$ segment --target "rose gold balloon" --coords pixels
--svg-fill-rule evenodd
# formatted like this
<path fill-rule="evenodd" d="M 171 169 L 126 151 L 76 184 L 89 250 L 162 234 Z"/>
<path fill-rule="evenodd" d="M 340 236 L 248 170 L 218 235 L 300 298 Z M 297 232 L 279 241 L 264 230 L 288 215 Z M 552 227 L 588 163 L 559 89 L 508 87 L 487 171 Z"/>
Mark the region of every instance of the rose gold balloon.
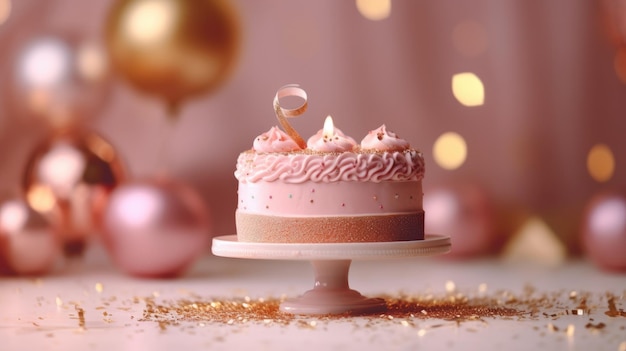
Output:
<path fill-rule="evenodd" d="M 425 229 L 426 233 L 449 235 L 452 243 L 451 253 L 441 257 L 461 258 L 473 257 L 489 253 L 494 247 L 495 230 L 494 217 L 491 205 L 485 193 L 480 187 L 470 184 L 449 184 L 424 190 Z"/>
<path fill-rule="evenodd" d="M 92 132 L 64 132 L 55 135 L 38 146 L 30 156 L 23 178 L 23 184 L 26 198 L 31 207 L 49 217 L 58 228 L 63 242 L 65 254 L 69 256 L 81 255 L 90 236 L 98 231 L 101 213 L 110 192 L 124 177 L 124 170 L 114 147 L 97 134 Z"/>
<path fill-rule="evenodd" d="M 617 192 L 607 192 L 595 195 L 588 204 L 583 218 L 582 231 L 582 239 L 583 249 L 587 256 L 598 266 L 604 269 L 618 271 L 626 271 L 626 194 Z"/>
<path fill-rule="evenodd" d="M 166 179 L 135 181 L 121 185 L 112 193 L 104 215 L 103 228 L 104 242 L 114 262 L 123 270 L 131 275 L 151 277 L 169 277 L 179 275 L 201 255 L 207 251 L 210 240 L 208 214 L 206 206 L 200 197 L 189 187 L 181 183 Z"/>
<path fill-rule="evenodd" d="M 19 33 L 15 36 L 12 51 L 8 53 L 12 64 L 7 66 L 8 72 L 4 72 L 8 80 L 3 85 L 6 92 L 9 113 L 14 116 L 26 116 L 39 118 L 55 128 L 65 128 L 73 126 L 99 115 L 110 93 L 111 83 L 108 60 L 103 43 L 95 38 L 84 37 L 80 32 L 63 32 L 41 28 L 26 33 Z"/>
<path fill-rule="evenodd" d="M 114 5 L 109 15 L 106 27 L 106 39 L 112 63 L 115 69 L 133 86 L 140 91 L 157 96 L 165 101 L 172 112 L 186 99 L 201 93 L 207 93 L 217 88 L 229 74 L 233 66 L 239 44 L 239 33 L 238 22 L 231 4 L 226 0 L 119 0 Z"/>
<path fill-rule="evenodd" d="M 49 272 L 60 255 L 60 242 L 57 234 L 46 218 L 29 207 L 25 201 L 16 198 L 0 199 L 0 255 L 10 272 L 28 275 L 41 274 Z"/>

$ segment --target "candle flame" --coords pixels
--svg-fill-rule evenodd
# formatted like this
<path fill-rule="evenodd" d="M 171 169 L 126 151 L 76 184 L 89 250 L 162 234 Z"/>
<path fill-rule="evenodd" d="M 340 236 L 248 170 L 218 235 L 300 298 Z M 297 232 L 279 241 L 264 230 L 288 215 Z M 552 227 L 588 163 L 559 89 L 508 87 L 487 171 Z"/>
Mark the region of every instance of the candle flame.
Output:
<path fill-rule="evenodd" d="M 329 114 L 325 120 L 323 128 L 323 138 L 326 139 L 331 139 L 334 135 L 334 126 L 332 118 Z"/>

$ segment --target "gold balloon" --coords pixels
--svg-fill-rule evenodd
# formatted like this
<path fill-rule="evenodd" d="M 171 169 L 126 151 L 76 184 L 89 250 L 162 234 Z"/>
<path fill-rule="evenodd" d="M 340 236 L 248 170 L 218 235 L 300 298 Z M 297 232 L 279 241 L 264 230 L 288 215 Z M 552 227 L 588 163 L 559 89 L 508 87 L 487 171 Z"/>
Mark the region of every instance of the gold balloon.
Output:
<path fill-rule="evenodd" d="M 157 96 L 164 100 L 173 113 L 184 100 L 201 93 L 207 93 L 218 87 L 225 79 L 232 69 L 239 45 L 239 29 L 234 10 L 226 0 L 120 0 L 112 7 L 106 26 L 106 39 L 112 63 L 115 69 L 138 90 Z"/>
<path fill-rule="evenodd" d="M 78 256 L 82 254 L 91 235 L 99 230 L 101 215 L 111 191 L 124 177 L 124 168 L 113 146 L 94 132 L 75 132 L 65 131 L 54 135 L 36 148 L 29 158 L 23 179 L 23 186 L 26 200 L 32 208 L 48 217 L 54 225 L 58 227 L 64 247 L 64 251 L 67 256 Z"/>

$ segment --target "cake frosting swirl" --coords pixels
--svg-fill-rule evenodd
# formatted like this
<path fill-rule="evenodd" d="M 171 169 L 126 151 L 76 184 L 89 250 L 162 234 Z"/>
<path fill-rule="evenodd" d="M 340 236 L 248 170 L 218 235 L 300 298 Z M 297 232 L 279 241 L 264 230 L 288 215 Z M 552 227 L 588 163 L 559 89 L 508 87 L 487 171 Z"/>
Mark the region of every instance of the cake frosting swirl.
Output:
<path fill-rule="evenodd" d="M 329 116 L 325 119 L 324 128 L 319 130 L 316 134 L 310 137 L 307 142 L 307 148 L 314 151 L 325 152 L 341 152 L 352 151 L 356 146 L 355 140 L 350 137 L 345 135 L 341 130 L 335 127 L 332 122 L 332 118 Z"/>
<path fill-rule="evenodd" d="M 425 169 L 423 157 L 419 151 L 412 149 L 406 149 L 401 151 L 381 152 L 362 151 L 338 153 L 315 153 L 304 151 L 296 151 L 285 153 L 259 153 L 252 151 L 241 153 L 237 161 L 235 176 L 242 183 L 271 182 L 278 181 L 297 184 L 308 181 L 317 182 L 357 181 L 364 182 L 401 181 L 418 181 L 423 178 Z"/>
<path fill-rule="evenodd" d="M 365 150 L 394 151 L 399 151 L 408 149 L 410 146 L 409 142 L 400 138 L 394 133 L 387 130 L 384 124 L 377 129 L 370 131 L 362 140 L 360 144 L 361 148 Z"/>
<path fill-rule="evenodd" d="M 253 150 L 266 153 L 273 152 L 287 152 L 301 149 L 296 142 L 288 135 L 277 127 L 275 126 L 268 131 L 258 136 L 253 143 Z"/>

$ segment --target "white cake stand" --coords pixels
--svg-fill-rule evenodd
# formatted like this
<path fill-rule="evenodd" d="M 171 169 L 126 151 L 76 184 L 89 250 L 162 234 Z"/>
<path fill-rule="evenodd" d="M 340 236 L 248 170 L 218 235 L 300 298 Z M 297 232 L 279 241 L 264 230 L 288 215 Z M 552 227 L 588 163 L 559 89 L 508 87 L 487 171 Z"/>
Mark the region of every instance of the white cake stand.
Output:
<path fill-rule="evenodd" d="M 299 297 L 285 300 L 280 305 L 280 311 L 295 314 L 337 314 L 348 313 L 357 314 L 370 313 L 384 310 L 386 306 L 383 299 L 365 297 L 355 290 L 350 289 L 348 282 L 348 277 L 351 261 L 355 259 L 370 260 L 426 256 L 441 254 L 449 252 L 451 245 L 449 237 L 438 235 L 426 235 L 424 240 L 362 243 L 330 243 L 310 244 L 264 243 L 238 242 L 236 234 L 217 237 L 213 239 L 212 251 L 216 256 L 251 259 L 288 260 L 306 260 L 311 261 L 314 269 L 315 279 L 314 287 Z"/>

